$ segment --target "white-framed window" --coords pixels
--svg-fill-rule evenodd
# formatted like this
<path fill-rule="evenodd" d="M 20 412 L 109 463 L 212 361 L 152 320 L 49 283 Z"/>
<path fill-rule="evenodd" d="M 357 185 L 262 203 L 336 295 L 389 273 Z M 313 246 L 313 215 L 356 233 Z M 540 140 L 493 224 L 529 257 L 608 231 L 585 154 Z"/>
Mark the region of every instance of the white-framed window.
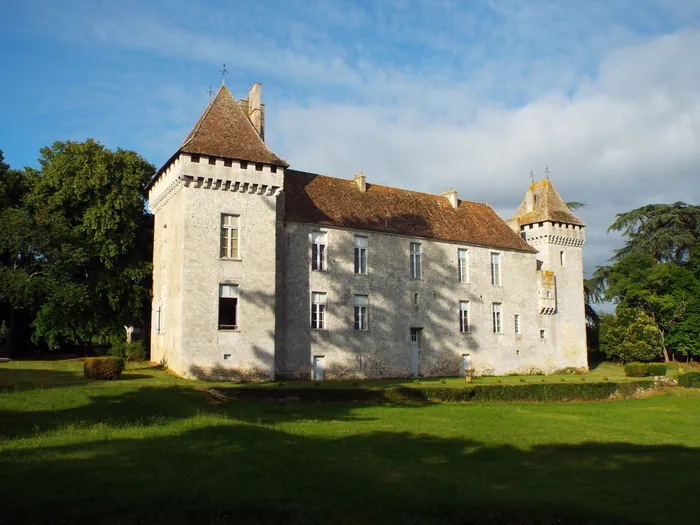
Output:
<path fill-rule="evenodd" d="M 560 264 L 561 266 L 565 266 L 565 253 L 562 249 L 562 251 L 560 251 Z"/>
<path fill-rule="evenodd" d="M 459 281 L 463 283 L 467 283 L 469 279 L 468 264 L 468 249 L 458 249 L 458 267 Z"/>
<path fill-rule="evenodd" d="M 492 303 L 492 323 L 493 333 L 498 334 L 502 333 L 502 303 Z"/>
<path fill-rule="evenodd" d="M 501 286 L 501 254 L 493 252 L 491 254 L 491 265 L 492 285 L 497 286 Z"/>
<path fill-rule="evenodd" d="M 520 314 L 516 313 L 515 315 L 514 313 L 514 330 L 515 334 L 519 334 L 521 333 Z"/>
<path fill-rule="evenodd" d="M 326 300 L 327 294 L 320 292 L 312 292 L 311 311 L 311 328 L 317 330 L 324 330 L 326 327 L 325 319 L 326 305 Z"/>
<path fill-rule="evenodd" d="M 240 232 L 240 218 L 238 215 L 226 214 L 221 214 L 221 242 L 220 257 L 238 259 L 240 256 L 239 248 Z"/>
<path fill-rule="evenodd" d="M 368 331 L 368 309 L 369 301 L 367 295 L 354 295 L 354 326 L 355 330 L 364 331 Z"/>
<path fill-rule="evenodd" d="M 410 242 L 410 271 L 412 279 L 422 279 L 422 269 L 421 248 L 421 244 L 417 242 Z"/>
<path fill-rule="evenodd" d="M 361 236 L 354 236 L 354 273 L 359 274 L 367 274 L 367 257 L 368 241 L 367 237 Z"/>
<path fill-rule="evenodd" d="M 234 284 L 219 284 L 219 313 L 218 326 L 219 330 L 238 330 L 238 304 L 239 294 L 238 285 Z"/>
<path fill-rule="evenodd" d="M 461 333 L 469 333 L 469 301 L 459 301 L 459 324 Z"/>
<path fill-rule="evenodd" d="M 327 233 L 323 232 L 312 232 L 312 270 L 322 271 L 326 270 L 326 257 Z"/>

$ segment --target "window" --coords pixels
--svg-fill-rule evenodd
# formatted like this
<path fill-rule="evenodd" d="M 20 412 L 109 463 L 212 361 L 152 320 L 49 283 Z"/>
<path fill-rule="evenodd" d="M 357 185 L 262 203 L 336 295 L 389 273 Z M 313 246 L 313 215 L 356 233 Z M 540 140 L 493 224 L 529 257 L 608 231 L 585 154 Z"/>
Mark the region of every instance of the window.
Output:
<path fill-rule="evenodd" d="M 326 269 L 326 250 L 327 234 L 323 232 L 312 232 L 312 270 L 323 271 Z"/>
<path fill-rule="evenodd" d="M 414 293 L 413 298 L 413 302 L 414 308 L 418 309 L 419 305 L 419 293 Z"/>
<path fill-rule="evenodd" d="M 238 285 L 230 284 L 221 284 L 219 288 L 219 319 L 218 326 L 219 330 L 238 330 Z"/>
<path fill-rule="evenodd" d="M 156 309 L 154 318 L 155 324 L 155 330 L 156 334 L 160 334 L 162 326 L 161 325 L 161 306 L 159 305 Z"/>
<path fill-rule="evenodd" d="M 421 279 L 422 275 L 421 248 L 421 243 L 411 242 L 410 245 L 410 270 L 412 279 Z"/>
<path fill-rule="evenodd" d="M 355 330 L 364 331 L 368 330 L 368 295 L 354 295 L 354 326 Z"/>
<path fill-rule="evenodd" d="M 256 163 L 255 166 L 256 171 L 263 171 L 263 164 L 261 163 Z"/>
<path fill-rule="evenodd" d="M 546 331 L 544 329 L 540 329 L 540 339 L 545 339 L 546 337 Z"/>
<path fill-rule="evenodd" d="M 312 328 L 317 330 L 321 330 L 325 329 L 325 321 L 326 299 L 326 293 L 312 292 L 311 324 Z"/>
<path fill-rule="evenodd" d="M 459 301 L 459 313 L 460 333 L 469 333 L 469 314 L 468 307 L 469 303 L 466 301 Z"/>
<path fill-rule="evenodd" d="M 276 173 L 277 171 L 277 166 L 273 165 L 270 167 L 271 173 Z"/>
<path fill-rule="evenodd" d="M 514 314 L 514 330 L 515 334 L 520 334 L 521 332 L 520 319 L 520 314 Z"/>
<path fill-rule="evenodd" d="M 520 234 L 521 238 L 526 241 L 527 241 L 527 232 L 525 231 L 521 231 Z"/>
<path fill-rule="evenodd" d="M 208 159 L 208 164 L 211 165 L 215 165 L 216 163 L 216 158 L 210 156 Z"/>
<path fill-rule="evenodd" d="M 199 163 L 200 161 L 200 156 L 198 155 L 194 155 L 194 154 L 190 156 L 190 158 L 192 163 Z"/>
<path fill-rule="evenodd" d="M 465 249 L 458 249 L 458 263 L 459 281 L 463 283 L 468 282 L 469 275 L 468 274 L 468 251 Z"/>
<path fill-rule="evenodd" d="M 230 159 L 224 159 L 224 166 L 227 167 L 232 167 L 232 160 Z"/>
<path fill-rule="evenodd" d="M 500 253 L 491 253 L 491 264 L 492 284 L 495 286 L 501 286 L 501 274 Z"/>
<path fill-rule="evenodd" d="M 492 303 L 492 317 L 493 333 L 499 334 L 502 333 L 502 307 L 501 303 Z"/>
<path fill-rule="evenodd" d="M 235 259 L 239 258 L 239 215 L 221 214 L 221 243 L 220 258 L 231 258 Z"/>
<path fill-rule="evenodd" d="M 240 161 L 240 168 L 243 169 L 247 169 L 248 165 L 248 162 L 246 161 Z"/>
<path fill-rule="evenodd" d="M 565 253 L 564 251 L 560 251 L 560 265 L 563 266 L 565 265 Z"/>
<path fill-rule="evenodd" d="M 367 253 L 368 241 L 367 237 L 355 236 L 354 241 L 354 272 L 357 274 L 367 274 Z"/>

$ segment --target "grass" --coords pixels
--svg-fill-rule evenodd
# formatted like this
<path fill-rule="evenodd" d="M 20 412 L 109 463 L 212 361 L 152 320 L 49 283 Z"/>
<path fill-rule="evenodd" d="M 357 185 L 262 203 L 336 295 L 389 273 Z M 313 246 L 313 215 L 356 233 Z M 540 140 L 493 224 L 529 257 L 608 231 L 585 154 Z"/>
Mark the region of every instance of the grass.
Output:
<path fill-rule="evenodd" d="M 280 404 L 244 402 L 218 403 L 194 388 L 210 384 L 184 381 L 149 367 L 131 367 L 120 381 L 89 381 L 81 378 L 79 361 L 0 363 L 0 480 L 0 521 L 11 523 L 467 523 L 696 523 L 698 510 L 682 501 L 700 477 L 700 390 L 670 389 L 650 397 L 601 403 L 429 405 Z"/>

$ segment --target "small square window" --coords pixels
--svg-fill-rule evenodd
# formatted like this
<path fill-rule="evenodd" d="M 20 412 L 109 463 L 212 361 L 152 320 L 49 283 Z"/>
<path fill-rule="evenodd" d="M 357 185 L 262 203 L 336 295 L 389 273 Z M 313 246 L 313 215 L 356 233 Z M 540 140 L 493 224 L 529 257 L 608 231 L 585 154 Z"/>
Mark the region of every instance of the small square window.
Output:
<path fill-rule="evenodd" d="M 224 166 L 227 167 L 232 167 L 232 160 L 230 159 L 224 159 Z"/>
<path fill-rule="evenodd" d="M 261 163 L 256 163 L 255 166 L 255 170 L 258 171 L 263 171 L 263 164 Z"/>
<path fill-rule="evenodd" d="M 209 165 L 215 165 L 216 163 L 216 159 L 217 158 L 209 156 L 208 161 Z"/>
<path fill-rule="evenodd" d="M 247 169 L 248 167 L 248 162 L 246 161 L 240 161 L 240 168 L 243 169 Z"/>
<path fill-rule="evenodd" d="M 273 165 L 270 167 L 271 173 L 276 173 L 277 171 L 277 166 Z"/>
<path fill-rule="evenodd" d="M 198 155 L 192 154 L 190 157 L 191 162 L 194 163 L 199 163 L 200 161 L 200 156 Z"/>

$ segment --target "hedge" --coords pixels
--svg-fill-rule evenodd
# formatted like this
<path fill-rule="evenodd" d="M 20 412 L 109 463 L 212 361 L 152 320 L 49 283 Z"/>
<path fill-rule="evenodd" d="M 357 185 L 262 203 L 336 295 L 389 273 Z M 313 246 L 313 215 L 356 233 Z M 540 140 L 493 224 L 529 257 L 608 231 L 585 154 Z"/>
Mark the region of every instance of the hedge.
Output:
<path fill-rule="evenodd" d="M 663 363 L 648 363 L 648 375 L 653 376 L 665 376 L 667 372 L 667 366 Z"/>
<path fill-rule="evenodd" d="M 626 376 L 631 377 L 644 377 L 649 375 L 649 368 L 647 363 L 633 362 L 624 365 L 624 369 Z"/>
<path fill-rule="evenodd" d="M 700 388 L 700 372 L 688 372 L 677 376 L 678 385 L 683 387 Z"/>
<path fill-rule="evenodd" d="M 119 379 L 125 365 L 125 359 L 118 357 L 93 357 L 93 358 L 84 358 L 84 377 L 91 379 L 107 379 L 114 380 Z"/>
<path fill-rule="evenodd" d="M 511 401 L 550 402 L 603 400 L 615 397 L 627 397 L 638 392 L 656 388 L 652 382 L 644 381 L 625 383 L 547 383 L 520 385 L 468 385 L 458 388 L 439 387 L 431 388 L 393 387 L 382 389 L 371 389 L 357 388 L 353 389 L 315 388 L 284 389 L 272 388 L 218 388 L 212 390 L 215 394 L 230 399 L 313 402 L 363 402 L 404 404 L 405 403 L 449 403 Z"/>

